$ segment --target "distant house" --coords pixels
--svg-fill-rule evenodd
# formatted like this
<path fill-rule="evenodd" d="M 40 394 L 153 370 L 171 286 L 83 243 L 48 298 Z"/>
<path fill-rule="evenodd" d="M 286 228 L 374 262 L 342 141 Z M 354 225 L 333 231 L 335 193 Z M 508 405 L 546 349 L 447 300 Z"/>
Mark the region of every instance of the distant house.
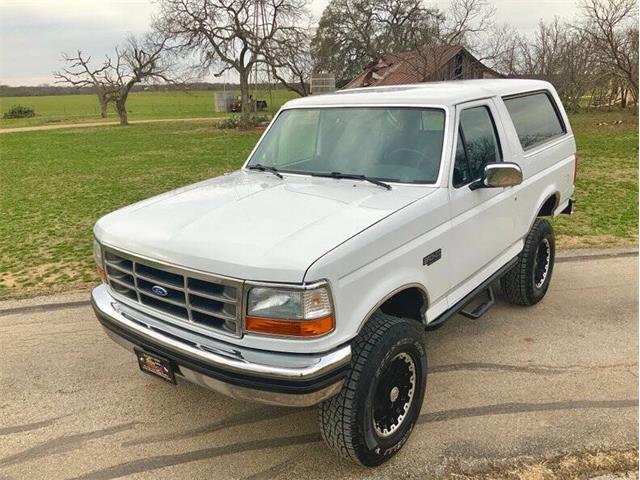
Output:
<path fill-rule="evenodd" d="M 462 46 L 431 46 L 424 49 L 396 54 L 386 54 L 381 58 L 366 65 L 361 73 L 347 84 L 344 88 L 356 88 L 374 86 L 385 86 L 447 80 L 490 78 L 499 78 L 503 76 L 485 65 L 477 59 Z"/>

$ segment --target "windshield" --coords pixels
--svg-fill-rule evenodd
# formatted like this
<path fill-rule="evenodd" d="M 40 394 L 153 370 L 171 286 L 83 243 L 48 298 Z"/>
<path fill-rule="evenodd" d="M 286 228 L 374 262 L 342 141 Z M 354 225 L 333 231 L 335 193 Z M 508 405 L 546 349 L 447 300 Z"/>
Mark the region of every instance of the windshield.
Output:
<path fill-rule="evenodd" d="M 444 132 L 445 112 L 441 109 L 397 107 L 340 107 L 328 108 L 292 109 L 281 112 L 251 157 L 248 166 L 261 165 L 267 167 L 273 167 L 282 172 L 309 174 L 327 174 L 333 172 L 344 174 L 361 175 L 378 180 L 407 183 L 433 183 L 437 180 L 440 164 Z"/>

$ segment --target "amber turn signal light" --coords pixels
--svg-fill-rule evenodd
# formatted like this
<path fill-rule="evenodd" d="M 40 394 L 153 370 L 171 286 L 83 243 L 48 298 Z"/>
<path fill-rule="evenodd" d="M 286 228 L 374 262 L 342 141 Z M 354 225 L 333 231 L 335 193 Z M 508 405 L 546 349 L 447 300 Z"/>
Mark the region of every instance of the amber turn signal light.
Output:
<path fill-rule="evenodd" d="M 334 327 L 334 318 L 332 314 L 327 316 L 311 320 L 291 320 L 275 319 L 252 316 L 245 317 L 245 331 L 250 332 L 264 334 L 304 337 L 310 337 L 323 335 L 332 331 Z"/>

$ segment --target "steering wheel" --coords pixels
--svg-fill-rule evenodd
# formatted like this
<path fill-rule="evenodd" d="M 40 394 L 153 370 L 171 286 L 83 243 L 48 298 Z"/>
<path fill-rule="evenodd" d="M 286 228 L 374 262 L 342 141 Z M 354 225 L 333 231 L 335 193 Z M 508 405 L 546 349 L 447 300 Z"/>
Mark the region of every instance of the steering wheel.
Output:
<path fill-rule="evenodd" d="M 418 168 L 420 167 L 422 163 L 429 159 L 425 153 L 415 149 L 406 147 L 400 147 L 392 150 L 385 156 L 385 160 L 386 159 L 395 155 L 404 153 L 413 156 L 413 167 Z M 399 163 L 393 162 L 388 163 L 398 164 Z"/>

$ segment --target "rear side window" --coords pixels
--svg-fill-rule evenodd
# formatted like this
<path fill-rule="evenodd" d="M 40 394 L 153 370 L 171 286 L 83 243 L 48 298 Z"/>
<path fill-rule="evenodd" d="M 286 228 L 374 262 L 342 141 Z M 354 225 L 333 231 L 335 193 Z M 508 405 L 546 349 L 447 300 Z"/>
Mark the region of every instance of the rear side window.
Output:
<path fill-rule="evenodd" d="M 523 149 L 527 150 L 564 134 L 566 130 L 553 100 L 547 92 L 536 92 L 529 94 L 503 98 L 505 104 L 514 125 Z"/>

